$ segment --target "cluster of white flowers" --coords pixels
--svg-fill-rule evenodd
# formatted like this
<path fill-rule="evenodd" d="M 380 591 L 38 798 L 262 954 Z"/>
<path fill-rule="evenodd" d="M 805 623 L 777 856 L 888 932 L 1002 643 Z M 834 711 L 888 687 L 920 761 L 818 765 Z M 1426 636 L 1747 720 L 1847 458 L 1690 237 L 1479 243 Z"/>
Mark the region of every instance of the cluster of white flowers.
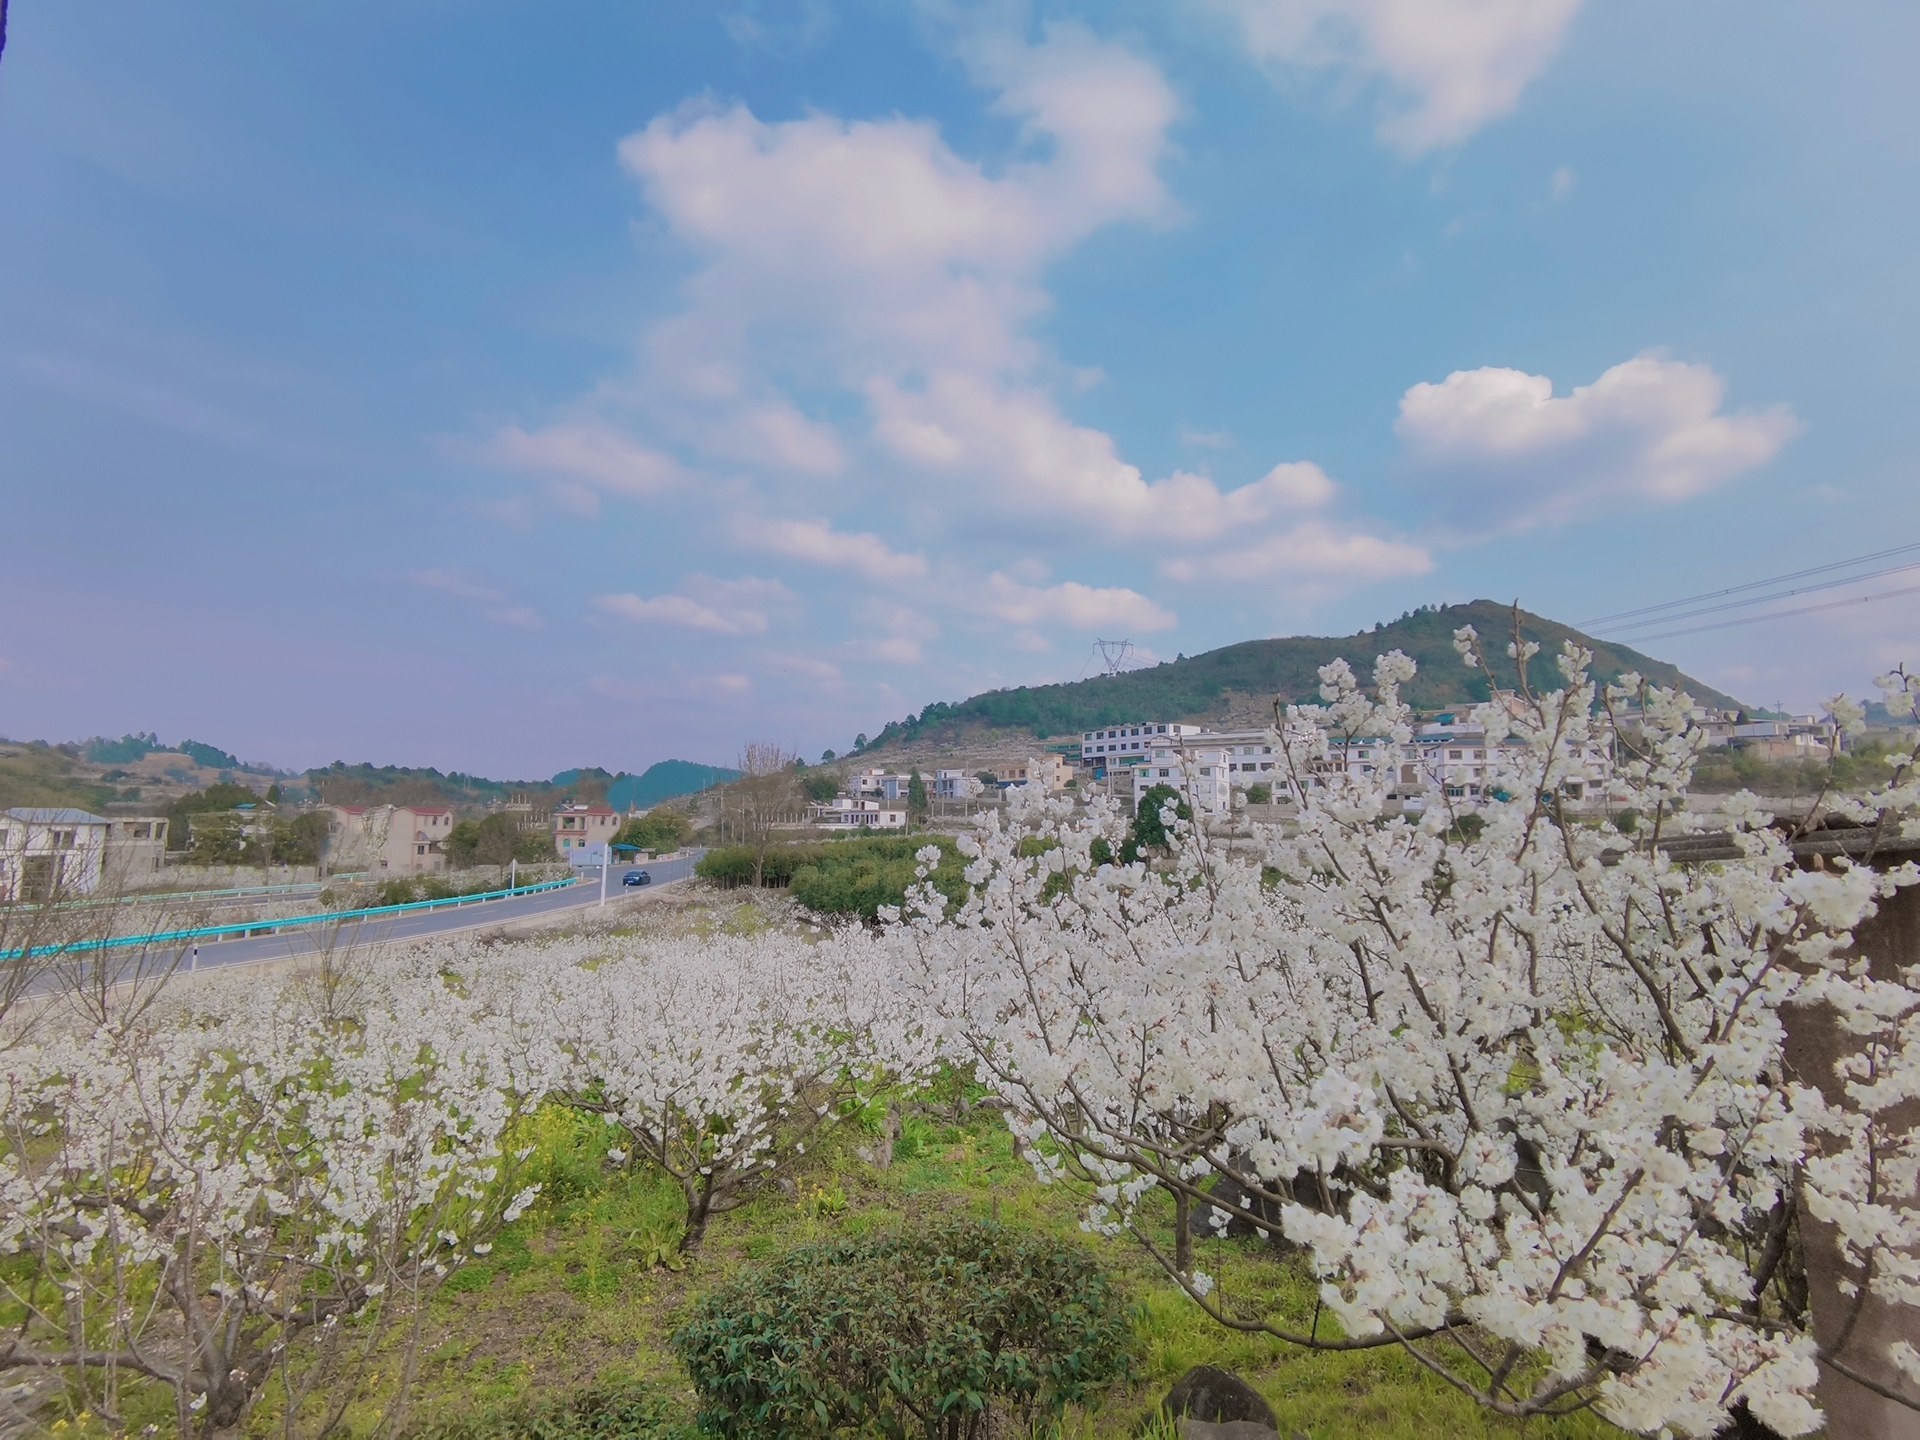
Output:
<path fill-rule="evenodd" d="M 1342 661 L 1323 669 L 1322 704 L 1289 710 L 1287 762 L 1307 799 L 1296 825 L 1232 852 L 1165 809 L 1175 846 L 1158 866 L 1095 864 L 1096 839 L 1116 849 L 1121 817 L 1025 795 L 967 843 L 972 897 L 956 910 L 924 887 L 892 935 L 908 983 L 939 1018 L 944 1043 L 974 1060 L 1002 1093 L 1040 1175 L 1086 1185 L 1089 1226 L 1153 1237 L 1136 1207 L 1156 1187 L 1178 1200 L 1170 1270 L 1219 1319 L 1316 1345 L 1397 1344 L 1492 1408 L 1522 1416 L 1588 1403 L 1635 1433 L 1713 1434 L 1737 1403 L 1786 1435 L 1817 1429 L 1821 1365 L 1880 1369 L 1873 1357 L 1818 1352 L 1788 1253 L 1809 1246 L 1812 1222 L 1838 1228 L 1842 1294 L 1900 1305 L 1920 1300 L 1919 1147 L 1900 1113 L 1920 1092 L 1920 976 L 1889 974 L 1849 948 L 1853 928 L 1916 876 L 1913 864 L 1797 863 L 1787 835 L 1748 804 L 1711 864 L 1675 860 L 1699 823 L 1684 806 L 1699 739 L 1683 698 L 1629 678 L 1597 695 L 1584 653 L 1569 649 L 1552 693 L 1500 692 L 1473 713 L 1501 764 L 1485 796 L 1407 812 L 1394 787 L 1412 718 L 1398 696 L 1414 665 L 1398 653 L 1379 660 L 1368 696 Z M 1280 1324 L 1192 1269 L 1188 1214 L 1202 1204 L 1305 1247 L 1339 1332 Z M 1648 818 L 1631 838 L 1567 803 L 1583 751 L 1618 744 L 1621 804 Z M 1850 1036 L 1840 1074 L 1797 1074 L 1790 1042 L 1818 1014 Z M 1847 814 L 1895 834 L 1887 817 L 1920 802 L 1909 763 L 1889 790 Z M 1902 672 L 1882 681 L 1894 708 L 1911 707 L 1916 683 Z M 1239 1200 L 1205 1188 L 1213 1176 L 1233 1176 Z M 1476 637 L 1463 631 L 1458 646 L 1485 673 Z M 1364 740 L 1375 768 L 1344 763 Z M 1535 650 L 1515 640 L 1521 674 Z"/>
<path fill-rule="evenodd" d="M 804 1147 L 808 1134 L 872 1088 L 920 1075 L 934 1057 L 933 1045 L 905 1009 L 907 998 L 880 969 L 884 951 L 856 930 L 811 937 L 781 929 L 748 936 L 672 937 L 643 942 L 571 940 L 529 948 L 492 977 L 520 1014 L 538 1018 L 536 1033 L 555 1096 L 621 1127 L 636 1154 L 673 1176 L 684 1192 L 688 1212 L 682 1248 L 697 1251 L 710 1218 L 734 1207 Z"/>
<path fill-rule="evenodd" d="M 37 1262 L 8 1270 L 8 1297 L 29 1319 L 0 1350 L 0 1365 L 72 1366 L 102 1415 L 116 1414 L 122 1378 L 140 1375 L 174 1387 L 183 1431 L 237 1425 L 294 1338 L 311 1333 L 322 1340 L 307 1382 L 319 1383 L 342 1361 L 338 1320 L 358 1316 L 363 1343 L 379 1331 L 378 1315 L 395 1297 L 416 1297 L 533 1198 L 503 1147 L 516 1114 L 544 1089 L 541 1078 L 518 1069 L 505 1026 L 417 955 L 357 968 L 349 987 L 310 977 L 285 985 L 221 979 L 136 1004 L 103 1025 L 63 1025 L 55 1014 L 0 1058 L 0 1253 Z"/>

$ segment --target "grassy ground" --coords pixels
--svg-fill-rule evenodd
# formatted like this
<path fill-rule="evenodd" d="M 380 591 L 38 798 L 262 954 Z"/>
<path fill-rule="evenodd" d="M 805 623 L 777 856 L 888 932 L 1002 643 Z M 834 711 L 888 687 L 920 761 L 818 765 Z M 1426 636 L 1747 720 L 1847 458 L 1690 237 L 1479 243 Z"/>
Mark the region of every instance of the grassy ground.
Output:
<path fill-rule="evenodd" d="M 734 1270 L 802 1241 L 939 1215 L 965 1214 L 1079 1235 L 1070 1196 L 1035 1182 L 996 1116 L 981 1110 L 959 1125 L 937 1115 L 910 1114 L 895 1162 L 883 1171 L 854 1154 L 868 1139 L 851 1125 L 820 1147 L 790 1193 L 772 1189 L 745 1208 L 714 1220 L 703 1254 L 679 1272 L 645 1262 L 677 1234 L 681 1205 L 677 1190 L 646 1172 L 607 1160 L 613 1134 L 606 1126 L 556 1110 L 542 1114 L 537 1138 L 543 1198 L 486 1256 L 455 1275 L 433 1303 L 414 1391 L 412 1423 L 438 1430 L 495 1429 L 488 1421 L 529 1405 L 558 1408 L 583 1391 L 632 1395 L 632 1381 L 648 1387 L 644 1421 L 652 1429 L 689 1427 L 695 1400 L 665 1341 L 684 1305 Z M 1591 1417 L 1534 1422 L 1524 1429 L 1478 1409 L 1395 1351 L 1306 1355 L 1267 1338 L 1230 1333 L 1204 1316 L 1129 1241 L 1088 1240 L 1125 1283 L 1135 1304 L 1141 1375 L 1092 1411 L 1070 1415 L 1064 1430 L 1087 1438 L 1129 1436 L 1178 1374 L 1200 1362 L 1232 1369 L 1255 1382 L 1273 1405 L 1286 1436 L 1299 1432 L 1318 1440 L 1501 1436 L 1558 1437 L 1617 1436 L 1623 1433 Z M 1296 1266 L 1242 1240 L 1200 1243 L 1200 1264 L 1236 1293 L 1258 1293 L 1304 1326 L 1312 1314 L 1312 1285 Z M 397 1366 L 378 1373 L 356 1412 L 370 1423 Z M 567 1433 L 554 1412 L 540 1433 Z M 271 1405 L 257 1412 L 255 1430 L 266 1431 Z"/>

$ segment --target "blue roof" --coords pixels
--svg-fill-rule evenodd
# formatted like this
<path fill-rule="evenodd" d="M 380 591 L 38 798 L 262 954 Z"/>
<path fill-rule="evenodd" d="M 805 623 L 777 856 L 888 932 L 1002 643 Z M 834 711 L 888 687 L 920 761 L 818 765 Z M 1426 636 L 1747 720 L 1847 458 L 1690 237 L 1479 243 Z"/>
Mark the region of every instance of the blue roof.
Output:
<path fill-rule="evenodd" d="M 102 825 L 110 823 L 107 819 L 75 808 L 22 807 L 9 809 L 6 813 L 9 818 L 33 824 L 95 824 Z"/>

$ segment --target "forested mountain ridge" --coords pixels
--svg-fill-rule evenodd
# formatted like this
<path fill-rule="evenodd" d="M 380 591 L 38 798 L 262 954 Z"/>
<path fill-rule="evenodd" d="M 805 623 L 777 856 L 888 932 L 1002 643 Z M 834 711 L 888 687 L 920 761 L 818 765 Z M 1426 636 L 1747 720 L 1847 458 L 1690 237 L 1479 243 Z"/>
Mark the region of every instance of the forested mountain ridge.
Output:
<path fill-rule="evenodd" d="M 1344 657 L 1365 682 L 1375 656 L 1401 649 L 1420 667 L 1404 698 L 1418 709 L 1445 709 L 1486 699 L 1486 677 L 1467 668 L 1452 647 L 1455 630 L 1474 625 L 1498 674 L 1509 684 L 1516 678 L 1506 651 L 1514 623 L 1513 606 L 1489 600 L 1425 608 L 1358 634 L 1336 637 L 1303 636 L 1247 641 L 1148 667 L 1074 682 L 990 691 L 956 703 L 935 702 L 916 716 L 888 724 L 866 748 L 916 739 L 931 730 L 1026 729 L 1040 738 L 1067 738 L 1102 725 L 1141 720 L 1220 722 L 1256 708 L 1264 711 L 1274 697 L 1297 703 L 1318 700 L 1318 667 Z M 1559 622 L 1521 610 L 1521 633 L 1542 647 L 1528 668 L 1528 680 L 1540 690 L 1561 684 L 1555 662 L 1565 639 L 1593 650 L 1593 675 L 1605 682 L 1631 670 L 1660 686 L 1678 686 L 1704 704 L 1738 709 L 1741 702 L 1663 662 L 1625 646 L 1595 639 Z"/>

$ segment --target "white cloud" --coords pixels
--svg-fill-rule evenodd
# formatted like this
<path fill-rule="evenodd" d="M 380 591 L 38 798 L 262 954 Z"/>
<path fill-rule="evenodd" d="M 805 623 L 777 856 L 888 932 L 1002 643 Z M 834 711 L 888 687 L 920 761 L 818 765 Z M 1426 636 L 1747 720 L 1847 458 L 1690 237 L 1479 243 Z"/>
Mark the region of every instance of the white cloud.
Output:
<path fill-rule="evenodd" d="M 1046 587 L 1027 586 L 996 571 L 977 588 L 975 604 L 985 613 L 1024 627 L 1053 624 L 1084 630 L 1110 629 L 1147 631 L 1171 628 L 1178 623 L 1176 616 L 1139 592 L 1119 587 L 1094 588 L 1078 582 L 1066 582 Z"/>
<path fill-rule="evenodd" d="M 1200 559 L 1181 557 L 1162 562 L 1161 571 L 1170 578 L 1182 581 L 1262 582 L 1294 589 L 1320 587 L 1322 581 L 1367 581 L 1424 574 L 1434 566 L 1430 552 L 1418 545 L 1314 520 L 1263 536 L 1250 545 L 1225 549 Z"/>
<path fill-rule="evenodd" d="M 1153 480 L 1123 458 L 1113 437 L 1064 414 L 1061 400 L 1084 378 L 1031 334 L 1048 306 L 1046 267 L 1099 228 L 1118 223 L 1166 223 L 1177 215 L 1158 174 L 1180 106 L 1151 62 L 1071 22 L 1047 26 L 1036 44 L 989 23 L 952 39 L 954 52 L 1020 132 L 1011 154 L 991 165 L 955 152 L 934 123 L 912 118 L 762 120 L 743 105 L 701 100 L 659 117 L 621 142 L 618 155 L 664 230 L 695 257 L 680 311 L 640 335 L 635 370 L 602 384 L 571 413 L 588 438 L 503 431 L 495 450 L 595 495 L 648 456 L 637 472 L 658 488 L 686 482 L 669 449 L 694 467 L 747 466 L 726 502 L 724 530 L 740 548 L 806 561 L 872 587 L 921 586 L 915 602 L 942 613 L 994 617 L 1033 636 L 1050 627 L 1156 629 L 1174 624 L 1171 613 L 1137 591 L 1067 582 L 970 554 L 966 534 L 1032 534 L 1031 549 L 1099 542 L 1151 561 L 1247 552 L 1264 544 L 1327 584 L 1409 570 L 1403 546 L 1330 517 L 1338 487 L 1314 464 L 1288 462 L 1237 486 L 1184 470 Z M 749 619 L 684 588 L 680 595 L 606 597 L 637 618 L 720 633 L 753 633 Z M 944 519 L 951 527 L 937 565 L 884 539 L 905 521 L 916 535 Z M 884 631 L 861 644 L 899 664 L 923 660 L 932 637 Z M 865 403 L 865 421 L 827 420 L 840 396 Z M 1192 443 L 1230 447 L 1231 436 L 1201 433 Z"/>
<path fill-rule="evenodd" d="M 796 605 L 796 596 L 778 581 L 750 578 L 728 581 L 697 575 L 688 577 L 681 588 L 687 592 L 645 597 L 629 593 L 602 594 L 593 602 L 602 612 L 637 623 L 670 625 L 725 635 L 763 634 L 770 628 L 769 609 Z"/>
<path fill-rule="evenodd" d="M 926 575 L 927 563 L 924 556 L 893 551 L 880 537 L 868 532 L 848 533 L 834 530 L 826 521 L 779 520 L 743 514 L 734 521 L 731 532 L 738 543 L 754 549 L 779 554 L 840 570 L 848 570 L 869 580 L 890 584 Z"/>
<path fill-rule="evenodd" d="M 1577 181 L 1576 173 L 1568 166 L 1562 165 L 1557 167 L 1550 178 L 1549 189 L 1551 199 L 1557 201 L 1562 200 L 1572 193 Z"/>
<path fill-rule="evenodd" d="M 879 379 L 868 387 L 879 439 L 899 456 L 931 469 L 961 469 L 997 490 L 1002 507 L 1047 512 L 1113 538 L 1182 543 L 1211 540 L 1331 502 L 1337 487 L 1317 466 L 1304 462 L 1279 464 L 1257 481 L 1223 492 L 1211 478 L 1182 471 L 1152 483 L 1118 455 L 1111 435 L 1067 420 L 1044 393 L 1004 386 L 983 377 L 950 373 L 933 378 L 922 390 L 908 390 Z"/>
<path fill-rule="evenodd" d="M 439 569 L 424 569 L 410 573 L 408 578 L 417 585 L 482 605 L 485 617 L 495 623 L 531 632 L 542 627 L 543 621 L 538 612 L 527 606 L 510 603 L 510 596 L 462 571 Z"/>
<path fill-rule="evenodd" d="M 851 649 L 863 655 L 896 664 L 920 664 L 924 658 L 924 646 L 940 636 L 940 626 L 928 616 L 908 607 L 879 600 L 870 600 L 857 607 L 855 616 L 868 629 L 880 632 L 878 637 L 871 636 L 850 642 Z"/>
<path fill-rule="evenodd" d="M 1463 141 L 1485 124 L 1513 110 L 1526 86 L 1549 64 L 1581 0 L 1215 0 L 1240 22 L 1247 48 L 1256 60 L 1300 68 L 1332 68 L 1385 81 L 1397 98 L 1377 128 L 1381 140 L 1409 156 Z"/>
<path fill-rule="evenodd" d="M 1443 505 L 1454 522 L 1478 531 L 1514 531 L 1623 503 L 1669 504 L 1685 500 L 1767 461 L 1801 428 L 1790 407 L 1779 404 L 1757 412 L 1720 414 L 1726 384 L 1709 366 L 1679 362 L 1651 352 L 1610 368 L 1593 383 L 1556 398 L 1550 378 L 1496 366 L 1452 373 L 1439 384 L 1422 382 L 1404 393 L 1396 426 L 1417 475 L 1444 482 Z"/>
<path fill-rule="evenodd" d="M 639 443 L 602 421 L 560 423 L 531 433 L 518 427 L 501 428 L 480 450 L 481 459 L 502 468 L 584 483 L 594 488 L 631 496 L 651 496 L 675 487 L 685 478 L 680 465 L 669 455 Z"/>

